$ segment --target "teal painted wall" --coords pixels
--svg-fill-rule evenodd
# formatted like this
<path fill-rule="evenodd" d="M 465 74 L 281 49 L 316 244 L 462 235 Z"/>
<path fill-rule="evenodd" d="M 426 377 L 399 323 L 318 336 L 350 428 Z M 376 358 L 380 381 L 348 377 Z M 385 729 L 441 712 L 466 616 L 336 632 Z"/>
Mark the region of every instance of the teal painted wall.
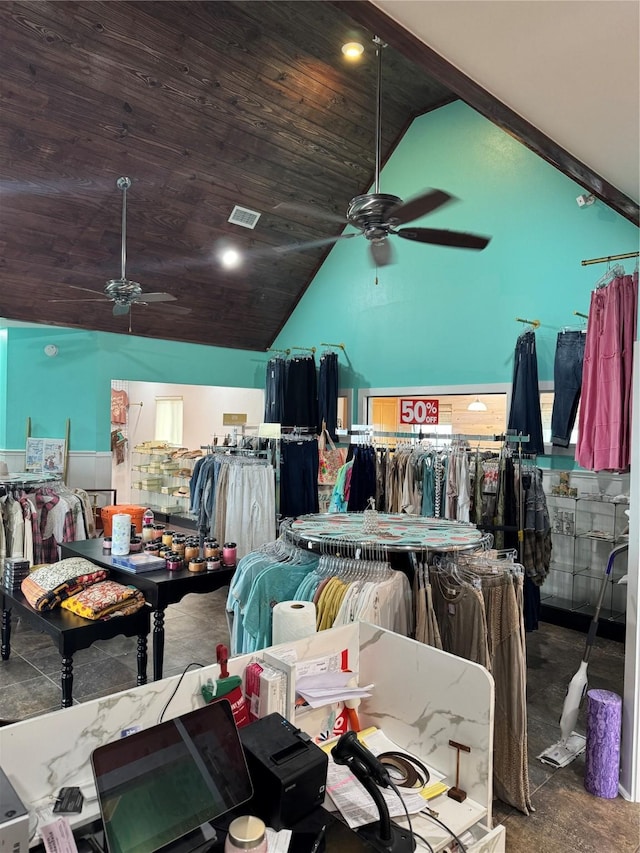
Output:
<path fill-rule="evenodd" d="M 341 354 L 341 387 L 397 387 L 511 382 L 514 344 L 523 327 L 514 321 L 516 316 L 542 320 L 537 335 L 540 380 L 552 380 L 556 335 L 563 326 L 576 324 L 575 309 L 587 313 L 592 285 L 605 269 L 601 266 L 581 268 L 580 259 L 638 250 L 638 229 L 600 202 L 581 210 L 574 199 L 584 190 L 464 104 L 454 103 L 416 120 L 382 172 L 381 190 L 407 198 L 432 185 L 446 190 L 461 199 L 418 222 L 423 225 L 489 234 L 493 241 L 483 253 L 448 249 L 392 238 L 398 262 L 379 271 L 377 286 L 364 238 L 343 241 L 334 248 L 273 346 L 319 346 L 321 342 L 345 342 L 347 358 Z M 0 363 L 0 441 L 3 448 L 23 448 L 26 417 L 31 416 L 34 436 L 63 436 L 66 419 L 71 418 L 71 447 L 76 450 L 109 450 L 110 380 L 116 379 L 263 388 L 265 354 L 77 330 L 10 324 L 4 347 L 0 336 L 0 355 L 5 357 L 6 377 Z M 51 360 L 42 353 L 45 343 L 57 343 L 60 354 Z"/>
<path fill-rule="evenodd" d="M 223 385 L 237 387 L 263 387 L 266 356 L 257 353 L 130 336 L 42 326 L 11 326 L 3 332 L 8 337 L 8 353 L 6 395 L 0 397 L 0 401 L 6 400 L 6 430 L 2 448 L 13 449 L 24 447 L 26 419 L 32 417 L 32 435 L 42 437 L 63 437 L 67 418 L 71 421 L 70 447 L 76 451 L 108 451 L 110 447 L 110 384 L 112 379 L 119 379 L 199 385 Z M 51 359 L 44 354 L 44 345 L 55 343 L 59 349 L 58 355 Z"/>
<path fill-rule="evenodd" d="M 7 369 L 8 335 L 6 329 L 0 328 L 0 448 L 6 447 L 6 406 L 5 402 L 7 398 Z"/>
<path fill-rule="evenodd" d="M 341 354 L 342 387 L 377 387 L 482 384 L 511 381 L 514 345 L 523 327 L 514 318 L 540 319 L 542 325 L 536 333 L 540 380 L 552 380 L 557 331 L 579 323 L 573 311 L 588 313 L 592 284 L 605 270 L 604 266 L 581 267 L 580 259 L 638 250 L 638 228 L 599 202 L 580 210 L 575 200 L 584 190 L 460 101 L 416 119 L 381 174 L 381 191 L 407 198 L 429 187 L 443 188 L 460 199 L 414 224 L 492 235 L 492 243 L 482 252 L 427 246 L 392 237 L 397 263 L 379 270 L 377 286 L 364 237 L 336 244 L 274 346 L 344 342 L 350 365 Z"/>

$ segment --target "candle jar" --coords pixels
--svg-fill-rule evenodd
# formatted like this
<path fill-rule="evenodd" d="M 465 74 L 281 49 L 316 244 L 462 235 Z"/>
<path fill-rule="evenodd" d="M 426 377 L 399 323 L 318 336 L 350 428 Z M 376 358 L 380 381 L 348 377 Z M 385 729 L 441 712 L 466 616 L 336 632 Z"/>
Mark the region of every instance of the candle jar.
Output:
<path fill-rule="evenodd" d="M 160 547 L 159 543 L 155 542 L 146 543 L 144 548 L 145 552 L 158 556 L 159 554 Z"/>
<path fill-rule="evenodd" d="M 162 541 L 163 545 L 172 546 L 173 540 L 174 531 L 165 529 L 162 534 Z"/>
<path fill-rule="evenodd" d="M 199 556 L 199 548 L 197 544 L 194 544 L 192 540 L 189 540 L 185 545 L 184 557 L 185 561 L 189 561 Z"/>
<path fill-rule="evenodd" d="M 185 549 L 185 538 L 184 534 L 174 534 L 172 547 L 174 552 L 178 554 L 182 557 L 184 557 Z"/>
<path fill-rule="evenodd" d="M 215 571 L 221 568 L 221 563 L 219 555 L 215 555 L 217 556 L 212 556 L 206 557 L 206 567 L 207 571 Z"/>
<path fill-rule="evenodd" d="M 261 819 L 254 816 L 243 816 L 233 820 L 229 826 L 224 848 L 224 853 L 244 853 L 249 850 L 253 853 L 267 853 L 267 847 L 266 828 L 264 823 Z"/>
<path fill-rule="evenodd" d="M 189 562 L 188 566 L 188 570 L 193 573 L 200 573 L 206 571 L 206 564 L 204 559 L 200 557 L 193 557 Z"/>
<path fill-rule="evenodd" d="M 165 528 L 165 524 L 154 524 L 153 529 L 153 540 L 162 540 L 163 535 Z"/>
<path fill-rule="evenodd" d="M 180 556 L 174 552 L 170 552 L 165 559 L 166 563 L 166 567 L 168 571 L 180 571 L 183 567 L 183 562 Z"/>
<path fill-rule="evenodd" d="M 154 524 L 143 524 L 142 529 L 142 539 L 145 543 L 153 540 L 154 536 Z"/>
<path fill-rule="evenodd" d="M 222 555 L 222 559 L 223 565 L 228 566 L 235 566 L 236 562 L 237 554 L 237 547 L 236 543 L 231 542 L 223 544 Z"/>
<path fill-rule="evenodd" d="M 130 553 L 136 553 L 142 550 L 142 538 L 137 536 L 130 539 Z"/>
<path fill-rule="evenodd" d="M 105 553 L 111 553 L 112 547 L 112 541 L 111 537 L 104 537 L 102 546 L 104 554 Z"/>
<path fill-rule="evenodd" d="M 204 539 L 204 554 L 205 558 L 219 556 L 219 547 L 216 539 Z"/>

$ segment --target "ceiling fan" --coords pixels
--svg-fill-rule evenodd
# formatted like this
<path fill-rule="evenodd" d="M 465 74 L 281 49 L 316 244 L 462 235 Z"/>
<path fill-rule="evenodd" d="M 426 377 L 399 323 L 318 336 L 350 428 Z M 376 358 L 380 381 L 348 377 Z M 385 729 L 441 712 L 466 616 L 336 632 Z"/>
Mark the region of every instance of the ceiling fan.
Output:
<path fill-rule="evenodd" d="M 105 298 L 113 303 L 113 316 L 129 315 L 132 305 L 145 305 L 153 303 L 173 302 L 177 297 L 165 292 L 143 292 L 141 284 L 126 278 L 126 199 L 127 191 L 131 186 L 131 179 L 127 177 L 119 177 L 115 183 L 122 192 L 121 266 L 121 278 L 108 280 L 104 289 L 104 296 L 99 296 L 95 290 L 75 285 L 67 284 L 68 287 L 86 292 L 93 293 L 96 298 L 72 299 L 52 299 L 48 302 L 102 302 Z M 179 306 L 172 306 L 172 312 L 184 314 L 190 313 L 190 308 Z"/>
<path fill-rule="evenodd" d="M 376 45 L 377 63 L 377 72 L 375 177 L 374 192 L 356 196 L 349 203 L 345 219 L 330 212 L 320 210 L 311 205 L 283 202 L 275 206 L 275 210 L 298 212 L 315 216 L 331 221 L 354 226 L 357 231 L 295 245 L 279 247 L 276 252 L 297 251 L 333 243 L 339 240 L 362 236 L 368 240 L 371 258 L 376 266 L 385 266 L 393 261 L 393 253 L 389 237 L 396 236 L 417 242 L 460 248 L 480 250 L 486 247 L 492 238 L 463 232 L 421 227 L 398 228 L 436 210 L 456 199 L 447 192 L 437 189 L 430 189 L 406 201 L 394 195 L 380 193 L 381 116 L 382 51 L 386 46 L 377 35 L 373 40 Z"/>

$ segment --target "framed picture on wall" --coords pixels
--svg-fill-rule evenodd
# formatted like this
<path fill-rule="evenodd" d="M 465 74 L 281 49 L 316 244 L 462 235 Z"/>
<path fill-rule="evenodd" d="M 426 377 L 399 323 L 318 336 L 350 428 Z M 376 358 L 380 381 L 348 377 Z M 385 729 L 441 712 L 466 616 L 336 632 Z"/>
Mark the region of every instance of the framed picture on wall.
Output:
<path fill-rule="evenodd" d="M 25 468 L 26 472 L 60 475 L 64 474 L 66 455 L 66 440 L 54 438 L 36 438 L 28 437 L 26 447 L 26 461 Z"/>

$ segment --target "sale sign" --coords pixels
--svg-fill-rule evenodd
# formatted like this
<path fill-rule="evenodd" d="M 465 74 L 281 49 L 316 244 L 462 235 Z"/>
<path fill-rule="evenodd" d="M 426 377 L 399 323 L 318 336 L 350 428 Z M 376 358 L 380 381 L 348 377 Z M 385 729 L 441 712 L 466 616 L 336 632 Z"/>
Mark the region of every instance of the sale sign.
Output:
<path fill-rule="evenodd" d="M 408 398 L 400 398 L 400 423 L 404 425 L 437 425 L 439 421 L 439 399 Z"/>

